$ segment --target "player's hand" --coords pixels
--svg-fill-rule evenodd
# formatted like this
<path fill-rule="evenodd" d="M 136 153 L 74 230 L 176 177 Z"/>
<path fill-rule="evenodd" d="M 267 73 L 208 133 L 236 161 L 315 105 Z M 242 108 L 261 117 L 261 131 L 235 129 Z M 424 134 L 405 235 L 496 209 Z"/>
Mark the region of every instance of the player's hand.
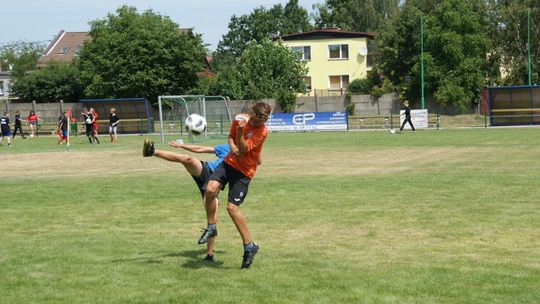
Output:
<path fill-rule="evenodd" d="M 237 125 L 237 129 L 240 129 L 244 127 L 248 121 L 249 120 L 238 120 L 237 123 L 238 123 Z"/>
<path fill-rule="evenodd" d="M 230 149 L 231 147 L 231 151 L 234 155 L 239 156 L 240 152 L 239 154 L 239 150 L 237 146 L 231 146 Z"/>

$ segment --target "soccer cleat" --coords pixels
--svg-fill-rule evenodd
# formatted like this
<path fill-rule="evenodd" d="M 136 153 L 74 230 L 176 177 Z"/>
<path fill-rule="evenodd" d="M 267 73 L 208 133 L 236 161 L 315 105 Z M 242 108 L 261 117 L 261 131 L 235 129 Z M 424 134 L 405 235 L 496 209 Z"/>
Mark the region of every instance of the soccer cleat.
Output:
<path fill-rule="evenodd" d="M 155 151 L 154 147 L 154 143 L 153 142 L 149 142 L 148 139 L 146 139 L 144 140 L 143 151 L 143 157 L 146 157 L 153 156 Z"/>
<path fill-rule="evenodd" d="M 217 229 L 212 231 L 208 229 L 203 229 L 203 232 L 201 236 L 198 241 L 198 244 L 202 244 L 207 243 L 209 238 L 216 237 L 217 235 Z"/>
<path fill-rule="evenodd" d="M 205 258 L 202 260 L 212 262 L 214 261 L 214 256 L 210 254 L 207 254 Z"/>
<path fill-rule="evenodd" d="M 254 249 L 250 251 L 245 251 L 243 257 L 242 266 L 241 264 L 241 269 L 245 269 L 249 268 L 253 261 L 256 254 L 257 254 L 259 247 L 257 244 L 253 243 L 254 247 Z"/>

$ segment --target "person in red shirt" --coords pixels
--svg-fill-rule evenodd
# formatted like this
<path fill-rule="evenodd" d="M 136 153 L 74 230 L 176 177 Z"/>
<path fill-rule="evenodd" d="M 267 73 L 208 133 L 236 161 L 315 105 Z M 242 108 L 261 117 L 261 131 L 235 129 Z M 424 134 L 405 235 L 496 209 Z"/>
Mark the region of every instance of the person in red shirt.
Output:
<path fill-rule="evenodd" d="M 98 121 L 97 123 L 98 118 L 98 114 L 95 110 L 94 108 L 90 108 L 90 113 L 91 113 L 93 117 L 92 124 L 92 136 L 95 141 L 99 144 L 100 144 L 100 142 L 98 136 Z"/>
<path fill-rule="evenodd" d="M 204 243 L 210 238 L 217 236 L 216 217 L 217 204 L 215 199 L 220 190 L 228 183 L 229 187 L 227 210 L 241 237 L 244 247 L 244 254 L 241 269 L 249 268 L 259 247 L 251 238 L 246 219 L 240 211 L 239 207 L 246 197 L 249 185 L 256 171 L 263 144 L 268 134 L 268 130 L 265 124 L 271 112 L 271 107 L 263 102 L 259 102 L 252 106 L 252 115 L 238 115 L 231 125 L 228 141 L 231 151 L 225 158 L 222 164 L 212 174 L 206 186 L 205 204 L 208 226 L 199 239 L 199 244 Z"/>
<path fill-rule="evenodd" d="M 30 111 L 28 116 L 27 117 L 27 122 L 30 126 L 30 137 L 34 137 L 37 126 L 37 125 L 39 118 L 35 113 L 34 111 Z"/>

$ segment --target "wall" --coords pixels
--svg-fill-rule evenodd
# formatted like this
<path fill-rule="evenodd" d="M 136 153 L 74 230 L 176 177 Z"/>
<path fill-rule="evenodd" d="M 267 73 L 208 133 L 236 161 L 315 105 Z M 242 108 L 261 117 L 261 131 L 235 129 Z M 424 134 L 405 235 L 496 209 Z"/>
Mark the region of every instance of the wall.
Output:
<path fill-rule="evenodd" d="M 43 123 L 55 123 L 58 121 L 58 117 L 62 114 L 63 110 L 71 109 L 77 119 L 82 111 L 82 104 L 78 103 L 0 103 L 0 109 L 2 112 L 7 111 L 10 113 L 10 118 L 13 119 L 15 111 L 19 110 L 23 118 L 27 117 L 29 112 L 33 110 L 39 116 Z"/>
<path fill-rule="evenodd" d="M 350 102 L 355 105 L 355 115 L 360 116 L 367 116 L 388 115 L 391 113 L 399 113 L 399 101 L 395 94 L 386 94 L 377 100 L 369 95 L 352 95 Z M 345 96 L 331 96 L 317 97 L 313 96 L 309 97 L 297 97 L 296 102 L 296 108 L 295 112 L 331 112 L 346 111 L 348 101 Z M 253 101 L 236 100 L 232 100 L 228 102 L 232 116 L 240 113 L 243 109 L 247 109 Z M 272 106 L 274 112 L 282 112 L 281 106 L 277 105 L 274 99 L 261 100 L 268 103 Z"/>

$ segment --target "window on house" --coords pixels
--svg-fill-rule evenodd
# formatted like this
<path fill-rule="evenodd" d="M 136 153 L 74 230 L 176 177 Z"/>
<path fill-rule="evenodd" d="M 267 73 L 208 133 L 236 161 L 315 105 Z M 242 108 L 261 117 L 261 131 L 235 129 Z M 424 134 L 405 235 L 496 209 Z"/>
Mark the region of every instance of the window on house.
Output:
<path fill-rule="evenodd" d="M 343 44 L 339 45 L 330 45 L 328 46 L 329 54 L 329 58 L 332 59 L 348 59 L 349 57 L 348 45 L 346 44 Z"/>
<path fill-rule="evenodd" d="M 311 91 L 312 87 L 312 81 L 310 76 L 306 76 L 308 77 L 304 77 L 304 82 L 306 86 L 306 89 L 309 91 Z"/>
<path fill-rule="evenodd" d="M 77 45 L 77 47 L 75 49 L 75 56 L 78 56 L 80 54 L 81 46 L 82 45 Z"/>
<path fill-rule="evenodd" d="M 67 54 L 69 50 L 69 47 L 63 47 L 59 50 L 58 54 Z"/>
<path fill-rule="evenodd" d="M 331 75 L 333 76 L 329 76 L 329 89 L 332 90 L 340 90 L 345 89 L 348 87 L 349 81 L 349 76 L 347 75 Z"/>
<path fill-rule="evenodd" d="M 368 54 L 366 58 L 367 62 L 366 61 L 367 67 L 368 68 L 372 68 L 374 63 L 374 58 L 372 53 L 373 49 L 373 40 L 368 40 L 367 46 L 368 50 Z"/>
<path fill-rule="evenodd" d="M 311 60 L 311 47 L 309 46 L 301 46 L 297 47 L 291 47 L 291 51 L 295 53 L 299 54 L 299 58 L 304 61 Z"/>

